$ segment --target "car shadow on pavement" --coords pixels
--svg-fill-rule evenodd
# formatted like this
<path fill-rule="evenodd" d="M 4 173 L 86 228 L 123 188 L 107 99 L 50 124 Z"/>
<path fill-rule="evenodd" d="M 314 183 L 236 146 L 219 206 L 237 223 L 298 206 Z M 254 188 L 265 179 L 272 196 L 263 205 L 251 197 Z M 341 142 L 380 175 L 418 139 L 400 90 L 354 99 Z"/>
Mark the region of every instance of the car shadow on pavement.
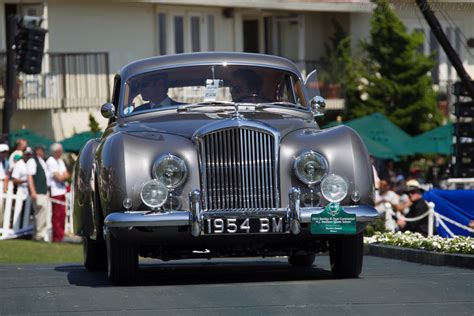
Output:
<path fill-rule="evenodd" d="M 322 280 L 334 278 L 331 272 L 314 266 L 306 268 L 293 267 L 284 262 L 278 261 L 262 261 L 216 262 L 180 263 L 176 261 L 172 263 L 164 263 L 156 264 L 147 262 L 140 264 L 140 268 L 136 276 L 136 286 L 177 285 L 210 284 L 239 283 L 276 282 L 311 280 Z M 81 265 L 56 266 L 55 271 L 63 272 L 67 273 L 68 280 L 70 284 L 79 286 L 100 287 L 112 286 L 112 283 L 108 280 L 105 272 L 89 272 Z"/>

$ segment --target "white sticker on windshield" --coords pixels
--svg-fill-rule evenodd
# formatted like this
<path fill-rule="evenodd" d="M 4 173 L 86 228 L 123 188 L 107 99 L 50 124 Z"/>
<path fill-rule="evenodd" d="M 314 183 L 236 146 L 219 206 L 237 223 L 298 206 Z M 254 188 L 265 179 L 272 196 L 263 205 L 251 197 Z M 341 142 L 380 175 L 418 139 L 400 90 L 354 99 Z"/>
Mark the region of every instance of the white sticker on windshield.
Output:
<path fill-rule="evenodd" d="M 223 84 L 223 80 L 217 79 L 207 79 L 206 82 L 206 89 L 204 98 L 204 102 L 209 102 L 216 101 L 217 97 L 218 88 L 222 86 Z"/>

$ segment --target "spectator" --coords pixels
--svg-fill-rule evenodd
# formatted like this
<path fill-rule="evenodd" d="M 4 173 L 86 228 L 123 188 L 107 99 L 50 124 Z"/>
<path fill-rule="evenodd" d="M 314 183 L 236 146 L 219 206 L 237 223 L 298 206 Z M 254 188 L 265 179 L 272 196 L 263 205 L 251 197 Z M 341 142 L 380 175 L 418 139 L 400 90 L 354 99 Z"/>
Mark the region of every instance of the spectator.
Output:
<path fill-rule="evenodd" d="M 33 153 L 31 148 L 27 147 L 24 152 L 20 159 L 17 160 L 13 169 L 11 175 L 13 182 L 17 187 L 17 192 L 24 196 L 28 196 L 28 174 L 26 162 L 30 159 Z M 16 159 L 21 154 L 17 154 L 14 158 L 15 161 Z"/>
<path fill-rule="evenodd" d="M 65 181 L 69 178 L 69 174 L 65 166 L 64 162 L 61 158 L 62 154 L 62 145 L 58 143 L 55 143 L 50 146 L 51 155 L 46 162 L 48 169 L 50 179 L 50 183 L 52 203 L 52 218 L 53 238 L 53 242 L 59 242 L 63 240 L 66 212 L 65 202 L 66 200 L 66 185 Z"/>
<path fill-rule="evenodd" d="M 397 227 L 396 222 L 396 218 L 397 218 L 396 214 L 397 208 L 400 202 L 400 198 L 398 194 L 397 194 L 392 190 L 392 186 L 390 182 L 383 178 L 380 182 L 380 186 L 378 191 L 376 191 L 375 202 L 375 207 L 379 214 L 385 214 L 387 210 L 386 203 L 389 203 L 391 210 L 395 212 L 392 214 L 391 219 L 385 222 L 386 229 L 390 231 L 395 231 Z"/>
<path fill-rule="evenodd" d="M 378 192 L 376 192 L 375 203 L 375 207 L 380 214 L 384 213 L 385 209 L 384 204 L 389 202 L 394 210 L 399 203 L 399 199 L 400 199 L 399 195 L 392 190 L 392 187 L 389 181 L 385 179 L 381 179 L 383 180 L 380 180 L 380 186 Z"/>
<path fill-rule="evenodd" d="M 399 226 L 402 231 L 408 231 L 421 233 L 422 235 L 427 236 L 428 232 L 428 215 L 419 220 L 406 222 L 406 219 L 413 218 L 417 217 L 426 213 L 430 209 L 422 196 L 423 190 L 417 180 L 410 180 L 406 183 L 407 185 L 407 193 L 409 197 L 409 212 L 404 216 L 399 217 L 397 222 Z"/>
<path fill-rule="evenodd" d="M 0 189 L 3 193 L 7 191 L 7 187 L 9 175 L 8 170 L 9 169 L 8 165 L 8 160 L 7 158 L 9 149 L 8 145 L 4 144 L 0 144 Z"/>
<path fill-rule="evenodd" d="M 47 240 L 47 218 L 49 203 L 47 192 L 48 192 L 48 169 L 44 160 L 45 154 L 45 150 L 41 145 L 34 148 L 34 156 L 27 161 L 28 177 L 28 185 L 32 201 L 32 206 L 34 213 L 34 221 L 33 240 L 42 241 Z"/>
<path fill-rule="evenodd" d="M 15 157 L 18 157 L 18 155 L 23 156 L 23 153 L 27 147 L 27 141 L 24 139 L 17 139 L 14 151 L 10 154 L 9 159 L 9 172 L 11 173 L 14 167 L 16 162 Z"/>

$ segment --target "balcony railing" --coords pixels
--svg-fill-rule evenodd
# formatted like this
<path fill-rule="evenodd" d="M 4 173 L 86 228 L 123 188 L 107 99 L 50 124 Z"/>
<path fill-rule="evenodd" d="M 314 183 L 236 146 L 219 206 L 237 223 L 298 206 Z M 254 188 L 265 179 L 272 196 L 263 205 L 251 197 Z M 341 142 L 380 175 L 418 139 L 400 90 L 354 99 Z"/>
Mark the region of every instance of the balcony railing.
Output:
<path fill-rule="evenodd" d="M 44 73 L 37 75 L 18 74 L 18 87 L 16 93 L 18 95 L 17 110 L 64 109 L 77 108 L 98 107 L 103 103 L 110 99 L 110 90 L 108 53 L 50 53 L 45 55 L 43 62 L 43 69 Z M 4 52 L 0 57 L 0 108 L 4 108 L 3 107 L 6 60 Z"/>

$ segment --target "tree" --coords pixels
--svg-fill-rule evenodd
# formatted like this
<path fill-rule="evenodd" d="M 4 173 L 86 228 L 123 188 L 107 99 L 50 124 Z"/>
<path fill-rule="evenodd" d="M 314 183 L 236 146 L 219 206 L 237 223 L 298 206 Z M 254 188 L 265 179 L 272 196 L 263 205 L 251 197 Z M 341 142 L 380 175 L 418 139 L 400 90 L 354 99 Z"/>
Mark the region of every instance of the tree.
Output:
<path fill-rule="evenodd" d="M 99 124 L 91 113 L 89 113 L 89 126 L 90 130 L 92 133 L 96 133 L 101 132 L 101 128 L 100 128 Z"/>
<path fill-rule="evenodd" d="M 375 0 L 376 5 L 371 22 L 370 41 L 361 41 L 362 55 L 361 62 L 353 61 L 353 66 L 347 75 L 355 84 L 346 91 L 348 99 L 349 115 L 354 118 L 378 111 L 383 113 L 393 122 L 409 133 L 413 135 L 429 130 L 439 125 L 441 121 L 441 116 L 437 109 L 431 78 L 428 74 L 434 64 L 433 56 L 426 56 L 417 49 L 423 44 L 424 38 L 423 34 L 415 32 L 408 33 L 403 23 L 391 8 L 387 0 Z"/>
<path fill-rule="evenodd" d="M 350 55 L 350 38 L 337 21 L 333 18 L 332 23 L 334 29 L 334 33 L 329 39 L 329 43 L 325 43 L 325 55 L 322 59 L 323 64 L 326 66 L 319 76 L 320 80 L 325 83 L 336 83 L 343 84 L 345 80 L 345 74 L 347 70 L 346 57 Z"/>

